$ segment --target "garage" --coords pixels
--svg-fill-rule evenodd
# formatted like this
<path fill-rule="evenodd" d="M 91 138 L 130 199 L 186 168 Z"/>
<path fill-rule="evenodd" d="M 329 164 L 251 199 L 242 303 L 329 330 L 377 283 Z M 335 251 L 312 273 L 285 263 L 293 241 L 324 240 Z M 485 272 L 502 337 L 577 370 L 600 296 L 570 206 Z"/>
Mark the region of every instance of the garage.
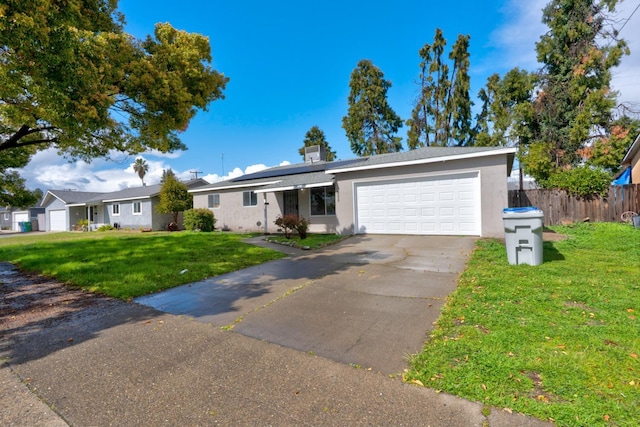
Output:
<path fill-rule="evenodd" d="M 478 172 L 463 173 L 371 182 L 355 183 L 356 232 L 360 234 L 366 233 L 377 234 L 465 235 L 481 235 L 480 177 Z"/>
<path fill-rule="evenodd" d="M 28 212 L 17 212 L 13 214 L 13 230 L 16 231 L 21 231 L 20 222 L 28 222 L 29 220 L 29 216 Z"/>
<path fill-rule="evenodd" d="M 65 210 L 50 210 L 49 213 L 49 231 L 67 231 L 67 216 Z"/>

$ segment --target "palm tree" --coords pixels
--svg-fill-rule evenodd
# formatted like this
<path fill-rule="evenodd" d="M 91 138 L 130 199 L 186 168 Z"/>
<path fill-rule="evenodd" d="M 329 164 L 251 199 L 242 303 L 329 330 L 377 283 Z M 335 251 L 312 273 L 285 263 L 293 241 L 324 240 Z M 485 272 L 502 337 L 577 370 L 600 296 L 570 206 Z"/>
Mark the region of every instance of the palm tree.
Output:
<path fill-rule="evenodd" d="M 134 164 L 133 165 L 133 170 L 137 173 L 141 180 L 143 186 L 145 185 L 144 181 L 144 177 L 148 171 L 149 167 L 146 161 L 142 158 L 137 158 Z"/>

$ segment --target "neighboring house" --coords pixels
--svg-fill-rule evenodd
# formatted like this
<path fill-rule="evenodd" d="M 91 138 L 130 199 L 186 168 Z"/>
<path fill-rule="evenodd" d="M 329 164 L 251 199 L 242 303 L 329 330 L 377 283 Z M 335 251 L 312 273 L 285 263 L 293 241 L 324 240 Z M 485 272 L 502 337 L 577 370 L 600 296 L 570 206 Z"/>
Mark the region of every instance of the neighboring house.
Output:
<path fill-rule="evenodd" d="M 409 151 L 331 162 L 318 161 L 272 168 L 190 190 L 194 197 L 194 208 L 210 208 L 217 220 L 216 227 L 229 230 L 270 232 L 278 230 L 274 222 L 279 215 L 296 214 L 310 220 L 310 232 L 346 234 L 406 234 L 471 235 L 493 237 L 502 237 L 504 232 L 501 215 L 501 210 L 507 206 L 507 178 L 511 172 L 516 150 L 512 148 L 490 147 L 428 147 Z"/>
<path fill-rule="evenodd" d="M 173 218 L 172 214 L 159 214 L 156 209 L 159 202 L 159 196 L 162 185 L 157 185 L 129 188 L 109 193 L 95 193 L 64 190 L 48 190 L 40 204 L 46 208 L 46 231 L 67 231 L 80 229 L 79 222 L 89 220 L 89 229 L 94 230 L 103 225 L 108 224 L 116 227 L 137 229 L 142 228 L 149 228 L 155 230 L 166 230 L 169 223 Z M 185 182 L 190 189 L 209 184 L 204 179 L 198 179 Z"/>
<path fill-rule="evenodd" d="M 11 230 L 12 228 L 12 220 L 11 207 L 0 207 L 0 230 Z"/>
<path fill-rule="evenodd" d="M 630 183 L 640 184 L 640 134 L 631 146 L 623 159 L 621 164 L 623 168 L 630 168 Z"/>
<path fill-rule="evenodd" d="M 0 208 L 0 229 L 5 230 L 21 231 L 20 222 L 32 222 L 32 231 L 38 231 L 39 227 L 39 215 L 44 214 L 44 208 L 38 207 L 33 207 L 25 209 L 7 207 Z"/>

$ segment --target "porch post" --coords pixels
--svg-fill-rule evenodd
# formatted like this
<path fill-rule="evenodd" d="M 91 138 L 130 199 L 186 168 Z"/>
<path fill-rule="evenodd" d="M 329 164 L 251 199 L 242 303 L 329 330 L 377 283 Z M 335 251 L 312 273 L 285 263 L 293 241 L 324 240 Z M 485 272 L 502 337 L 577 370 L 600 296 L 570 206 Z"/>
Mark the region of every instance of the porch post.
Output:
<path fill-rule="evenodd" d="M 269 203 L 267 201 L 267 192 L 263 193 L 264 215 L 264 234 L 268 234 L 268 222 L 267 224 L 268 216 L 268 207 Z"/>

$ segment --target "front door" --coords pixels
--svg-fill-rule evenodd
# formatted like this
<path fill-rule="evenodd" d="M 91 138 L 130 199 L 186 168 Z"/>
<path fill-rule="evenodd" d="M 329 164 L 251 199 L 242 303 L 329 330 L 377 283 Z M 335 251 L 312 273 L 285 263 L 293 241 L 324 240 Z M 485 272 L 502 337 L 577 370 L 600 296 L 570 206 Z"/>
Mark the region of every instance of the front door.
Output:
<path fill-rule="evenodd" d="M 298 216 L 298 192 L 295 190 L 287 190 L 289 191 L 284 191 L 283 195 L 284 201 L 284 215 L 292 214 Z"/>

